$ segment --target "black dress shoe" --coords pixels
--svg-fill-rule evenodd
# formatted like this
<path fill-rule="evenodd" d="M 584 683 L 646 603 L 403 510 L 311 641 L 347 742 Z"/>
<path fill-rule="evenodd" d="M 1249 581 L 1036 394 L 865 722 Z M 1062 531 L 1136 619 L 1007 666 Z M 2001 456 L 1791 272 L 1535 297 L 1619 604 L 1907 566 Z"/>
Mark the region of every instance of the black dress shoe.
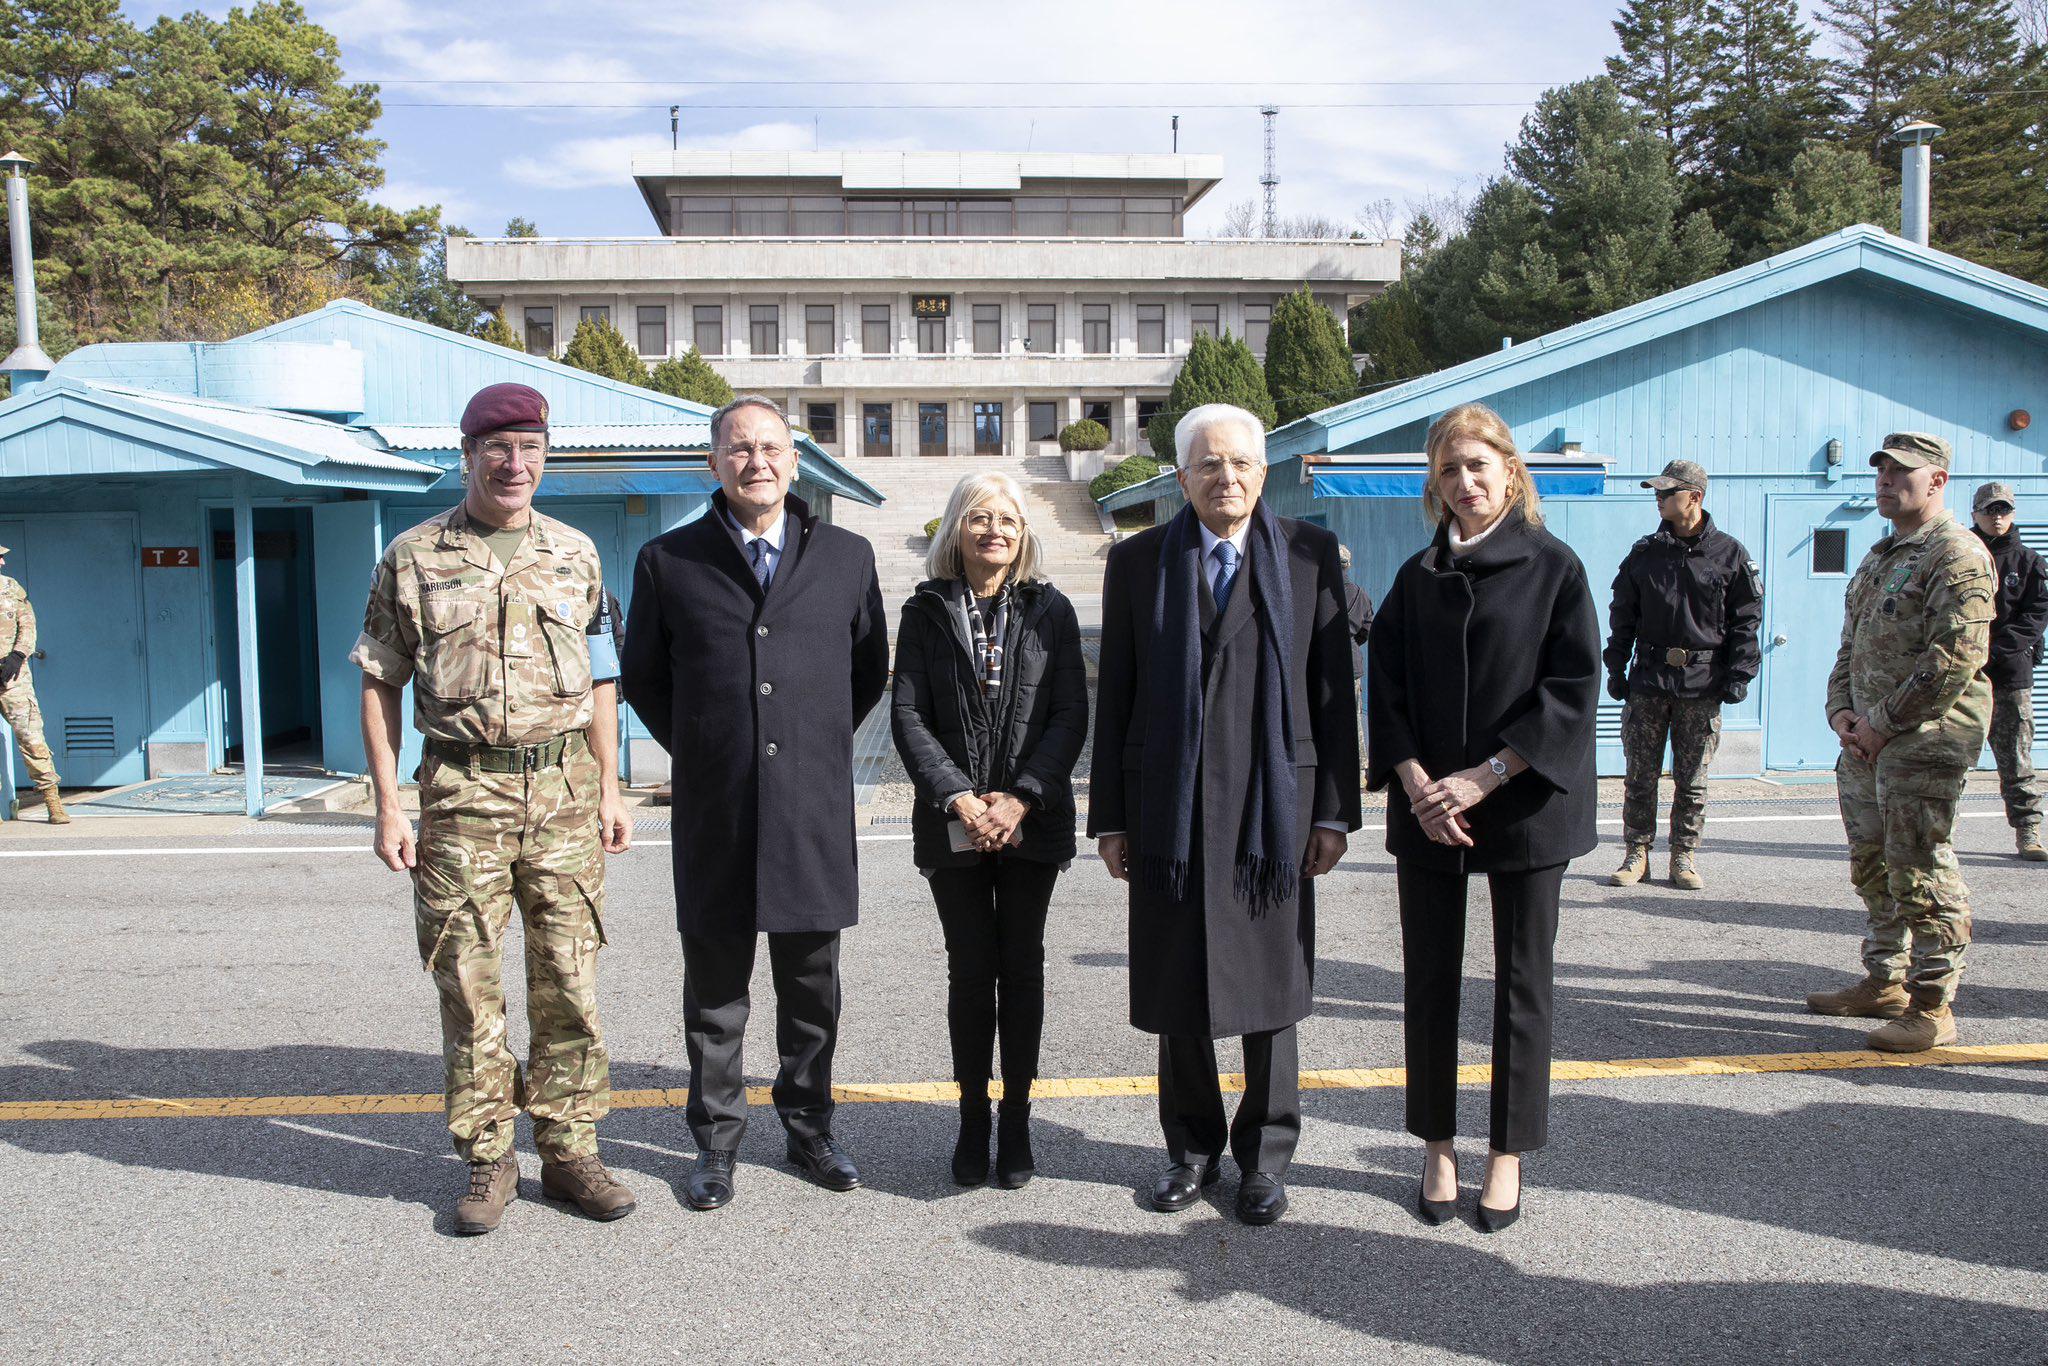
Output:
<path fill-rule="evenodd" d="M 990 1103 L 985 1096 L 977 1101 L 965 1100 L 961 1101 L 959 1130 L 951 1160 L 952 1177 L 956 1184 L 965 1187 L 979 1187 L 987 1181 L 989 1169 L 989 1150 L 993 1123 Z"/>
<path fill-rule="evenodd" d="M 855 1164 L 838 1150 L 835 1139 L 828 1134 L 801 1139 L 794 1135 L 787 1137 L 786 1152 L 788 1160 L 818 1184 L 828 1189 L 841 1192 L 850 1191 L 861 1186 L 861 1177 Z"/>
<path fill-rule="evenodd" d="M 1494 1209 L 1481 1204 L 1476 1206 L 1476 1216 L 1479 1227 L 1484 1231 L 1490 1233 L 1500 1232 L 1516 1222 L 1520 1213 L 1520 1200 L 1519 1195 L 1515 1205 L 1506 1209 Z"/>
<path fill-rule="evenodd" d="M 1220 1176 L 1220 1167 L 1213 1160 L 1199 1168 L 1191 1164 L 1177 1162 L 1168 1166 L 1155 1182 L 1151 1196 L 1154 1209 L 1163 1212 L 1179 1212 L 1192 1206 L 1200 1197 L 1201 1190 L 1216 1183 Z"/>
<path fill-rule="evenodd" d="M 709 1210 L 720 1208 L 731 1201 L 735 1191 L 734 1174 L 736 1150 L 705 1149 L 700 1151 L 686 1184 L 686 1199 L 694 1210 Z"/>
<path fill-rule="evenodd" d="M 1258 1226 L 1276 1223 L 1288 1208 L 1288 1199 L 1284 1185 L 1278 1176 L 1254 1171 L 1243 1178 L 1236 1202 L 1236 1215 L 1243 1224 Z"/>
<path fill-rule="evenodd" d="M 1030 1103 L 1004 1100 L 998 1110 L 996 1144 L 995 1185 L 1000 1189 L 1019 1189 L 1029 1183 L 1035 1173 L 1035 1162 L 1029 1135 Z"/>
<path fill-rule="evenodd" d="M 1458 1204 L 1456 1196 L 1446 1200 L 1431 1200 L 1423 1193 L 1426 1187 L 1418 1181 L 1417 1208 L 1418 1212 L 1425 1221 L 1434 1226 L 1441 1226 L 1455 1217 Z"/>

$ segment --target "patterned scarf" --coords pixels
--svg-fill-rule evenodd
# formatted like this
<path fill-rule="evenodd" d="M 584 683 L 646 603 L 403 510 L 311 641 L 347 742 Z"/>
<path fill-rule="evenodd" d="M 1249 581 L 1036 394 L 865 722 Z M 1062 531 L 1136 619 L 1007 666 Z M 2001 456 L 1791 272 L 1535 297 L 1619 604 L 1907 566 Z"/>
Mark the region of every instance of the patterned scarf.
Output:
<path fill-rule="evenodd" d="M 984 696 L 993 696 L 1000 692 L 1005 637 L 1011 598 L 1011 584 L 1006 580 L 992 600 L 985 617 L 981 602 L 969 588 L 966 593 L 966 609 L 972 640 L 972 654 Z"/>

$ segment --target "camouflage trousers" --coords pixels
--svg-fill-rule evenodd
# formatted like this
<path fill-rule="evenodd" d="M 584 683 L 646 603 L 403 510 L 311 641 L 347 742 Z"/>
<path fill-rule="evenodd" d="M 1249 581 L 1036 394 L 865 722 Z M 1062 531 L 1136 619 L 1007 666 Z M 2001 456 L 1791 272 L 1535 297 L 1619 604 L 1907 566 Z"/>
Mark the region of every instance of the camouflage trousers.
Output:
<path fill-rule="evenodd" d="M 1868 977 L 1881 982 L 1904 982 L 1917 1006 L 1947 1005 L 1955 997 L 1971 935 L 1969 897 L 1951 841 L 1957 801 L 1965 785 L 1963 768 L 1930 768 L 1897 761 L 1888 747 L 1873 764 L 1845 750 L 1837 764 L 1838 796 L 1849 844 L 1851 878 L 1867 910 L 1869 928 L 1861 952 Z"/>
<path fill-rule="evenodd" d="M 447 1122 L 457 1152 L 468 1162 L 492 1162 L 510 1150 L 520 1108 L 532 1116 L 538 1150 L 551 1159 L 595 1153 L 595 1125 L 609 1110 L 608 1060 L 596 1003 L 597 952 L 601 943 L 604 864 L 599 839 L 599 767 L 580 733 L 571 737 L 560 765 L 518 775 L 475 770 L 428 755 L 420 774 L 422 812 L 415 882 L 416 927 L 421 960 L 437 984 L 442 1028 Z M 525 1074 L 509 1048 L 501 952 L 515 905 L 523 918 L 529 1048 Z"/>
<path fill-rule="evenodd" d="M 1621 737 L 1626 763 L 1623 814 L 1625 843 L 1646 849 L 1654 843 L 1658 787 L 1668 741 L 1675 787 L 1668 843 L 1674 852 L 1696 849 L 1703 831 L 1707 776 L 1721 736 L 1721 702 L 1714 698 L 1689 699 L 1647 689 L 1631 689 L 1622 712 Z"/>
<path fill-rule="evenodd" d="M 36 788 L 43 791 L 57 791 L 59 781 L 52 754 L 46 742 L 40 709 L 33 687 L 31 666 L 25 663 L 13 683 L 0 691 L 0 714 L 12 730 L 16 746 Z"/>
<path fill-rule="evenodd" d="M 2000 788 L 2009 823 L 2016 830 L 2038 829 L 2043 821 L 2043 781 L 2031 764 L 2034 729 L 2030 689 L 1995 690 L 1988 740 L 2000 778 Z"/>

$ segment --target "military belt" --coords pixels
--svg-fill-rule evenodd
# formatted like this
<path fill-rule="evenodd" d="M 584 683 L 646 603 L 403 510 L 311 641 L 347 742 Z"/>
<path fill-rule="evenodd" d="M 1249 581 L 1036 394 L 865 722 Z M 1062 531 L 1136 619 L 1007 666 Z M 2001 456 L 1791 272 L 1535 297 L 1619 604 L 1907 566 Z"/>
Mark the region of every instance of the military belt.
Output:
<path fill-rule="evenodd" d="M 518 774 L 554 767 L 561 763 L 570 739 L 579 731 L 556 736 L 547 741 L 531 746 L 497 747 L 452 741 L 429 736 L 424 743 L 425 751 L 445 762 L 497 773 Z"/>
<path fill-rule="evenodd" d="M 1638 647 L 1639 658 L 1660 662 L 1673 668 L 1683 668 L 1690 664 L 1708 664 L 1714 661 L 1718 652 L 1714 650 L 1689 650 L 1685 648 L 1657 646 L 1639 642 Z"/>

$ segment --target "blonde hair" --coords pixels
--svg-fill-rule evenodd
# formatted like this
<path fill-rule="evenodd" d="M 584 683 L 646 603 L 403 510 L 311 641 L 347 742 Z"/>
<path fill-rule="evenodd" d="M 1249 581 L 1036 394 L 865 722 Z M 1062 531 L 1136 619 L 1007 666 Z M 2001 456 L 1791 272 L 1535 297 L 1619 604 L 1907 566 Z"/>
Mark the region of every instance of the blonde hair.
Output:
<path fill-rule="evenodd" d="M 1433 527 L 1442 523 L 1450 512 L 1438 489 L 1440 466 L 1453 444 L 1461 440 L 1475 440 L 1498 452 L 1508 472 L 1507 508 L 1519 508 L 1528 524 L 1542 526 L 1543 516 L 1533 477 L 1504 420 L 1492 408 L 1480 403 L 1466 403 L 1446 411 L 1430 426 L 1425 445 L 1427 471 L 1422 500 L 1424 516 Z"/>
<path fill-rule="evenodd" d="M 1007 578 L 1011 583 L 1039 579 L 1040 543 L 1026 516 L 1023 490 L 1014 478 L 999 471 L 984 471 L 965 475 L 953 489 L 927 553 L 926 566 L 929 577 L 947 581 L 965 576 L 964 561 L 960 544 L 961 527 L 967 514 L 1000 498 L 1010 503 L 1023 526 L 1016 555 Z"/>

